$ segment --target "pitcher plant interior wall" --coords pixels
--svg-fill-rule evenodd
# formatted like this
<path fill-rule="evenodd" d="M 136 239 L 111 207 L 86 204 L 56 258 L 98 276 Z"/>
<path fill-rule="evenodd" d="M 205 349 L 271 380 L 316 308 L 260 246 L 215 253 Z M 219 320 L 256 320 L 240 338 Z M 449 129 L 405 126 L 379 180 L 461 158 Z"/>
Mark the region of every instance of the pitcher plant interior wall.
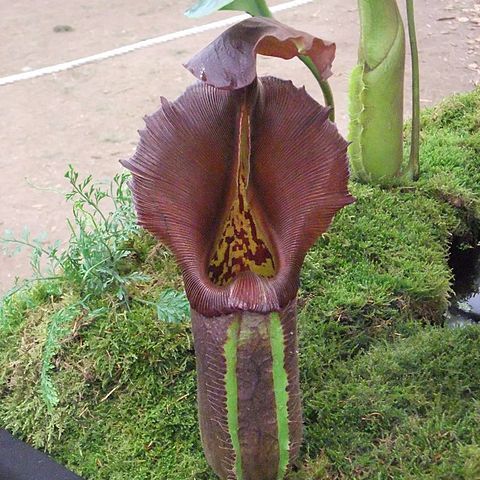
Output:
<path fill-rule="evenodd" d="M 328 78 L 335 53 L 335 45 L 288 27 L 272 19 L 259 17 L 246 20 L 230 28 L 187 63 L 186 67 L 200 80 L 172 103 L 163 98 L 159 110 L 147 119 L 136 152 L 130 160 L 121 163 L 133 173 L 131 185 L 139 223 L 172 250 L 181 268 L 190 305 L 197 364 L 199 416 L 202 442 L 208 462 L 220 478 L 231 480 L 281 480 L 297 456 L 302 439 L 302 422 L 297 355 L 296 322 L 296 301 L 300 271 L 306 252 L 329 225 L 336 212 L 353 201 L 347 190 L 348 172 L 347 143 L 328 119 L 329 109 L 319 105 L 303 89 L 296 88 L 291 82 L 271 77 L 258 78 L 256 72 L 256 53 L 288 59 L 300 55 L 308 56 L 324 79 Z"/>

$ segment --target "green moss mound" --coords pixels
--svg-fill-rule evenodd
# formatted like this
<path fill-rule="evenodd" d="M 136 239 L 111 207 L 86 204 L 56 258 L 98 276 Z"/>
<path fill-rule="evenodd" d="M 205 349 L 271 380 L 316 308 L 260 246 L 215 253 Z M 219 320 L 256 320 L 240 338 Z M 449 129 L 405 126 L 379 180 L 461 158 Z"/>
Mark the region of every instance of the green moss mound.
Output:
<path fill-rule="evenodd" d="M 451 273 L 447 261 L 452 238 L 476 239 L 480 217 L 480 89 L 454 98 L 423 114 L 422 178 L 416 185 L 383 189 L 362 185 L 351 185 L 358 202 L 340 212 L 330 230 L 308 254 L 302 274 L 299 321 L 302 386 L 304 396 L 305 438 L 302 460 L 291 479 L 480 479 L 480 368 L 480 327 L 453 330 L 441 327 L 450 292 Z M 106 283 L 103 290 L 86 295 L 84 286 L 74 276 L 39 282 L 5 299 L 0 312 L 0 426 L 52 454 L 58 460 L 89 480 L 186 480 L 214 480 L 200 447 L 195 400 L 195 362 L 189 322 L 164 322 L 166 312 L 155 302 L 167 289 L 181 289 L 181 281 L 172 257 L 146 234 L 135 230 L 127 242 L 129 256 L 122 255 L 118 270 L 132 280 L 122 285 L 121 296 Z"/>

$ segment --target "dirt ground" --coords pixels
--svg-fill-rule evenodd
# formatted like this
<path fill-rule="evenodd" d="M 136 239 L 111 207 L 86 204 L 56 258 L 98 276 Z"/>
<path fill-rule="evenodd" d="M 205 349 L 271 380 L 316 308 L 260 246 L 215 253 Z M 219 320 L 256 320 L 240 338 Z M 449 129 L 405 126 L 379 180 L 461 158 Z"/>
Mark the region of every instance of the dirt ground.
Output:
<path fill-rule="evenodd" d="M 66 219 L 70 209 L 62 196 L 68 188 L 64 175 L 70 162 L 83 175 L 91 173 L 99 180 L 110 178 L 121 169 L 117 159 L 130 157 L 138 139 L 137 130 L 143 126 L 142 116 L 157 109 L 160 94 L 169 98 L 177 97 L 194 79 L 181 65 L 220 32 L 215 30 L 173 41 L 67 71 L 0 87 L 0 233 L 8 229 L 19 235 L 25 226 L 34 236 L 46 231 L 48 240 L 67 239 Z M 145 0 L 141 2 L 126 0 L 98 1 L 28 0 L 0 1 L 0 77 L 76 59 L 145 39 L 199 25 L 233 15 L 227 11 L 194 21 L 183 16 L 183 12 L 194 0 Z M 423 106 L 431 106 L 450 93 L 470 90 L 480 81 L 480 0 L 417 0 L 416 9 L 422 76 L 421 97 Z M 358 41 L 358 21 L 355 0 L 317 0 L 312 3 L 276 14 L 280 21 L 337 43 L 337 56 L 331 81 L 337 104 L 337 122 L 341 131 L 345 133 L 347 124 L 347 89 L 349 73 L 355 64 Z M 304 84 L 313 96 L 321 101 L 321 94 L 307 70 L 296 61 L 261 59 L 259 72 L 292 79 L 297 85 Z M 28 257 L 24 254 L 13 257 L 0 255 L 0 293 L 9 289 L 17 277 L 29 277 Z M 54 27 L 67 24 L 74 30 L 55 32 Z M 410 111 L 407 79 L 406 114 Z"/>

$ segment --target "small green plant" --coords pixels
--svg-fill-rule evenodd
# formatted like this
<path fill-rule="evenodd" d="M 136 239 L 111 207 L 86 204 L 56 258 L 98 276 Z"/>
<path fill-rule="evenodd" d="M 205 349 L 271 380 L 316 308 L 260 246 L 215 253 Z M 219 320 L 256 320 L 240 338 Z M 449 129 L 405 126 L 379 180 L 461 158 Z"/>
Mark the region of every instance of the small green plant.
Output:
<path fill-rule="evenodd" d="M 97 297 L 111 292 L 124 302 L 128 301 L 127 285 L 131 282 L 145 279 L 145 275 L 140 275 L 126 267 L 126 259 L 133 254 L 128 242 L 138 231 L 129 191 L 125 185 L 129 177 L 126 173 L 116 175 L 110 184 L 94 183 L 91 174 L 81 181 L 78 174 L 71 165 L 65 175 L 69 182 L 71 190 L 65 197 L 72 203 L 72 220 L 68 220 L 71 236 L 64 250 L 58 241 L 50 245 L 45 245 L 45 236 L 32 238 L 26 229 L 19 239 L 8 230 L 0 241 L 7 253 L 14 254 L 24 248 L 31 248 L 31 265 L 34 277 L 12 288 L 11 294 L 31 282 L 54 279 L 60 279 L 76 286 L 80 291 L 80 295 L 84 303 L 91 297 Z"/>
<path fill-rule="evenodd" d="M 84 296 L 93 295 L 100 295 L 105 292 L 112 292 L 122 301 L 128 302 L 127 286 L 130 282 L 145 280 L 145 276 L 125 268 L 125 260 L 133 253 L 128 243 L 132 236 L 138 231 L 129 193 L 125 187 L 128 176 L 124 174 L 116 175 L 107 187 L 93 183 L 91 174 L 81 181 L 71 165 L 65 176 L 69 180 L 72 191 L 65 197 L 73 203 L 72 209 L 74 221 L 69 221 L 71 236 L 67 252 L 62 259 L 62 266 L 65 276 L 82 286 Z M 103 203 L 110 202 L 110 212 L 106 214 Z"/>
<path fill-rule="evenodd" d="M 42 361 L 40 373 L 40 389 L 42 397 L 49 410 L 57 405 L 59 400 L 56 388 L 51 378 L 51 373 L 54 369 L 53 360 L 61 348 L 61 341 L 71 330 L 72 321 L 81 313 L 79 304 L 73 304 L 61 309 L 51 316 L 47 329 L 47 333 L 42 354 Z"/>

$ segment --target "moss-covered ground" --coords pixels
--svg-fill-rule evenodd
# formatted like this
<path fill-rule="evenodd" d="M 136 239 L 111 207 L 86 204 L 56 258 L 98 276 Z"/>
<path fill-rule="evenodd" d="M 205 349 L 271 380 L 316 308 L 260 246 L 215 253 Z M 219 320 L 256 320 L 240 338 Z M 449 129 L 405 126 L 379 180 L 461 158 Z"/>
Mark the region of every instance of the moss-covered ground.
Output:
<path fill-rule="evenodd" d="M 323 479 L 383 479 L 480 480 L 480 326 L 452 329 L 442 326 L 450 292 L 451 276 L 447 261 L 453 238 L 476 242 L 480 217 L 480 89 L 448 100 L 438 107 L 423 114 L 422 177 L 415 185 L 384 189 L 362 185 L 351 185 L 358 202 L 340 212 L 330 230 L 308 254 L 302 274 L 299 321 L 302 390 L 304 397 L 305 442 L 298 470 L 291 475 L 292 480 Z M 128 242 L 128 255 L 120 262 L 119 275 L 134 271 L 149 275 L 125 284 L 126 298 L 104 284 L 105 289 L 86 293 L 82 278 L 67 276 L 38 282 L 4 300 L 0 317 L 0 426 L 52 454 L 55 458 L 89 480 L 214 480 L 202 454 L 197 427 L 194 354 L 189 322 L 166 322 L 154 304 L 166 288 L 181 290 L 181 280 L 171 256 L 145 233 L 136 232 Z"/>

